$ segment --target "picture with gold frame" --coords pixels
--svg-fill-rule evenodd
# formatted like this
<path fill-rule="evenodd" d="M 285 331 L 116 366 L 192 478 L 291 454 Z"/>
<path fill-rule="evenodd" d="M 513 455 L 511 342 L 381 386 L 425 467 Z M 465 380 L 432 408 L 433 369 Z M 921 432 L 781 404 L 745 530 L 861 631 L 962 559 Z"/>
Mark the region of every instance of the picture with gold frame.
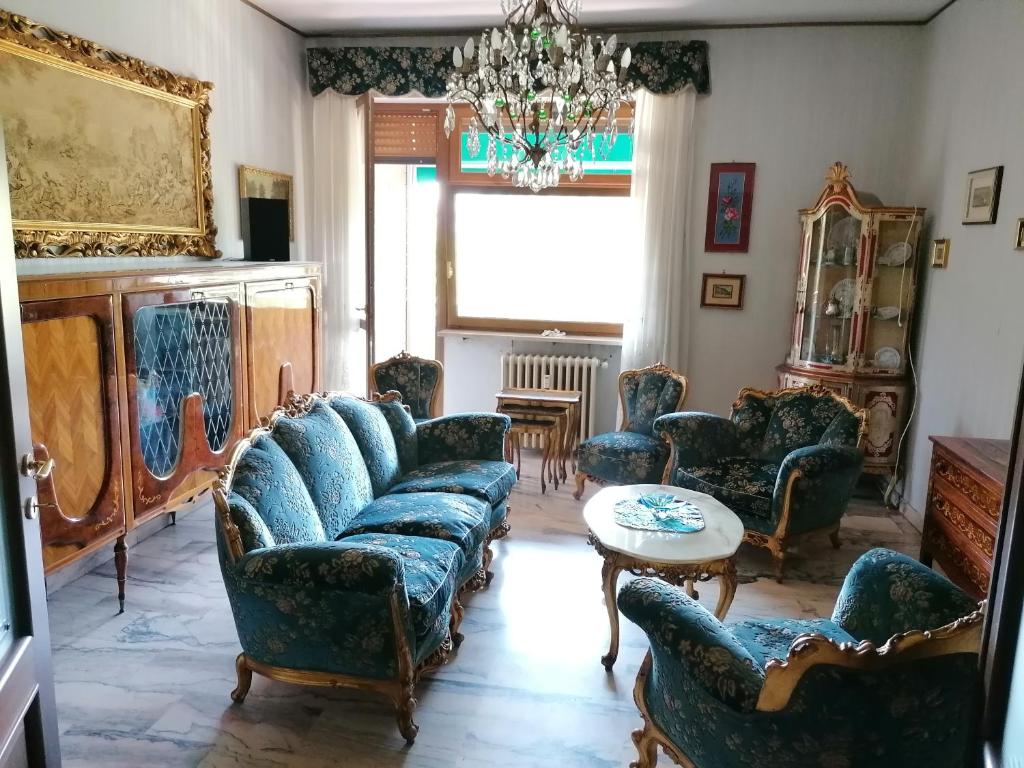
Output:
<path fill-rule="evenodd" d="M 931 259 L 931 266 L 934 268 L 944 268 L 948 266 L 950 243 L 950 239 L 937 239 L 933 241 Z"/>
<path fill-rule="evenodd" d="M 47 28 L 21 16 L 0 9 L 0 90 L 10 183 L 15 246 L 17 257 L 190 255 L 216 257 L 209 127 L 211 83 L 183 77 L 69 34 Z"/>
<path fill-rule="evenodd" d="M 244 201 L 249 198 L 266 199 L 282 199 L 288 202 L 289 240 L 294 242 L 294 222 L 292 193 L 293 183 L 293 176 L 248 165 L 240 165 L 238 171 L 239 195 L 241 204 L 245 205 Z"/>

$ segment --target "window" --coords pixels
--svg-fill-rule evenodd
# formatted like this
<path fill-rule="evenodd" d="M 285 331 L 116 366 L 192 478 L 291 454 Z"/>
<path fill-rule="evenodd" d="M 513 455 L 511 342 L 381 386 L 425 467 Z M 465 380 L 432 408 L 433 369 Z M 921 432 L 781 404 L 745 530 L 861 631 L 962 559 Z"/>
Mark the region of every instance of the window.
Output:
<path fill-rule="evenodd" d="M 570 332 L 615 335 L 621 332 L 625 299 L 632 295 L 628 285 L 637 246 L 634 206 L 630 197 L 569 194 L 547 194 L 456 191 L 453 200 L 454 313 L 448 317 L 452 327 L 537 331 L 556 327 Z"/>

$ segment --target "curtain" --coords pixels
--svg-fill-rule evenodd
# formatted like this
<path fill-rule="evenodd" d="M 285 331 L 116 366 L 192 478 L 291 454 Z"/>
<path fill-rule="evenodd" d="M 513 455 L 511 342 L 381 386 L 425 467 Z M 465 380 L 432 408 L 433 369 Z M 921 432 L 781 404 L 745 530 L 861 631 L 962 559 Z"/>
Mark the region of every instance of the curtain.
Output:
<path fill-rule="evenodd" d="M 365 304 L 365 237 L 366 215 L 365 186 L 365 107 L 363 98 L 342 95 L 327 90 L 313 100 L 313 173 L 314 197 L 312 251 L 323 263 L 323 384 L 328 389 L 365 393 L 367 369 L 365 333 L 360 327 L 361 309 Z"/>
<path fill-rule="evenodd" d="M 691 184 L 693 172 L 693 119 L 696 97 L 694 87 L 675 93 L 659 96 L 642 90 L 637 94 L 636 107 L 632 193 L 639 221 L 640 263 L 635 267 L 638 283 L 632 293 L 639 299 L 632 303 L 625 321 L 622 357 L 622 370 L 646 366 L 660 361 L 685 374 L 688 355 L 688 312 L 693 293 L 688 277 L 689 261 L 687 246 Z"/>

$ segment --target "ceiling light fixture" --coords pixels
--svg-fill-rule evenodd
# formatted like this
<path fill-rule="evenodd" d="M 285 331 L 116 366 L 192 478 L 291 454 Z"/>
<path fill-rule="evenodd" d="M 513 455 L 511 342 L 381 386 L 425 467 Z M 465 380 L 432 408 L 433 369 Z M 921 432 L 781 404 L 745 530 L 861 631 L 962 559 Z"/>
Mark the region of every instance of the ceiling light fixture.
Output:
<path fill-rule="evenodd" d="M 478 46 L 471 37 L 463 47 L 453 50 L 454 71 L 448 79 L 445 130 L 449 137 L 456 127 L 455 103 L 467 103 L 474 112 L 468 127 L 467 149 L 475 156 L 482 150 L 481 129 L 487 134 L 487 171 L 491 177 L 499 173 L 519 187 L 527 187 L 535 192 L 558 185 L 563 173 L 575 182 L 584 176 L 584 160 L 607 156 L 618 135 L 618 111 L 633 100 L 633 85 L 625 79 L 632 57 L 628 46 L 615 62 L 617 39 L 615 34 L 606 39 L 585 33 L 577 24 L 581 0 L 501 0 L 506 26 L 483 31 Z"/>

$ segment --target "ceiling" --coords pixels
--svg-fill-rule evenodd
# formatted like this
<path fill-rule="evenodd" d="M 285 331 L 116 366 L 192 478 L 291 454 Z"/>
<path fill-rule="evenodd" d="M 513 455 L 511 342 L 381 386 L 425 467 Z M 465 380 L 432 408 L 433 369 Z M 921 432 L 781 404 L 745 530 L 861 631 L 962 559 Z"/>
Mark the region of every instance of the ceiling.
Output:
<path fill-rule="evenodd" d="M 893 22 L 922 23 L 937 13 L 951 0 L 583 0 L 582 23 L 589 26 L 632 27 L 679 27 L 721 25 Z M 390 33 L 441 33 L 493 26 L 501 21 L 500 0 L 309 0 L 248 0 L 254 5 L 306 35 Z"/>

